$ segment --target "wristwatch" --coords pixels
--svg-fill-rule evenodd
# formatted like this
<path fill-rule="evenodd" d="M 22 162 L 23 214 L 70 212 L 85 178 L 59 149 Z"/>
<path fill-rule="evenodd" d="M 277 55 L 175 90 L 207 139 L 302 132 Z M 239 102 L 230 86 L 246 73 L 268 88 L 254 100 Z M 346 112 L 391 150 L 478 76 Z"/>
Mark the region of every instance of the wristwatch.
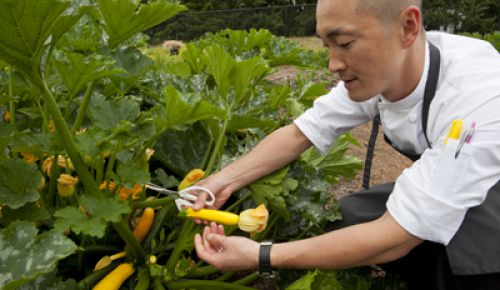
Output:
<path fill-rule="evenodd" d="M 260 276 L 264 278 L 274 278 L 275 272 L 271 265 L 271 261 L 270 256 L 271 248 L 273 244 L 271 240 L 265 240 L 260 243 L 259 258 L 259 265 L 258 272 L 259 276 Z"/>

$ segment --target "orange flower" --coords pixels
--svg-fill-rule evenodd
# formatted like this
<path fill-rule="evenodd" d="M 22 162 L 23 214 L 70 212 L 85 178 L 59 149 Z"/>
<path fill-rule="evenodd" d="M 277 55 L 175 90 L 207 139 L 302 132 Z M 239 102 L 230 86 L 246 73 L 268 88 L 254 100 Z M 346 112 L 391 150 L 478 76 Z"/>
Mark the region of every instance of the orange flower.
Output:
<path fill-rule="evenodd" d="M 10 122 L 11 120 L 11 115 L 10 111 L 6 111 L 5 116 L 4 118 L 6 122 Z"/>
<path fill-rule="evenodd" d="M 193 169 L 187 174 L 178 187 L 178 190 L 181 190 L 190 186 L 194 184 L 198 181 L 202 179 L 204 177 L 205 173 L 203 170 L 199 169 Z"/>
<path fill-rule="evenodd" d="M 130 195 L 134 200 L 139 198 L 139 195 L 142 191 L 142 186 L 138 184 L 134 184 L 133 188 L 131 189 L 125 187 L 121 188 L 118 194 L 120 199 L 121 200 L 125 200 L 129 198 Z"/>
<path fill-rule="evenodd" d="M 68 197 L 73 195 L 75 190 L 75 186 L 78 182 L 78 178 L 67 174 L 61 174 L 57 181 L 58 181 L 58 185 L 57 186 L 59 195 L 64 197 Z"/>
<path fill-rule="evenodd" d="M 20 152 L 20 153 L 23 157 L 23 158 L 26 162 L 31 164 L 35 163 L 38 159 L 34 154 L 27 152 Z"/>
<path fill-rule="evenodd" d="M 109 186 L 109 190 L 111 191 L 115 190 L 116 186 L 116 183 L 114 181 L 110 181 Z M 99 186 L 100 190 L 105 190 L 108 186 L 107 187 L 107 182 L 105 181 Z"/>

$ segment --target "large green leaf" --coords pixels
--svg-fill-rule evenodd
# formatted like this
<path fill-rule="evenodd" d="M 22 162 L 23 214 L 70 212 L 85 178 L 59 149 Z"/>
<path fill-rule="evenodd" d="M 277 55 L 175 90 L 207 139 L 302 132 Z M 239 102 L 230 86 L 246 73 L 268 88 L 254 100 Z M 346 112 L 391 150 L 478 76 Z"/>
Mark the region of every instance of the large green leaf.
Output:
<path fill-rule="evenodd" d="M 5 229 L 0 230 L 0 288 L 7 290 L 14 289 L 30 281 L 43 274 L 51 272 L 56 267 L 59 260 L 64 258 L 73 253 L 77 247 L 72 241 L 62 234 L 51 231 L 37 235 L 38 231 L 33 224 L 25 222 L 15 222 Z"/>
<path fill-rule="evenodd" d="M 42 176 L 35 166 L 27 163 L 21 159 L 8 159 L 0 162 L 0 204 L 3 204 L 15 209 L 19 208 L 29 202 L 37 201 L 39 198 L 39 194 L 36 188 L 41 180 Z"/>
<path fill-rule="evenodd" d="M 290 213 L 288 212 L 285 200 L 286 196 L 292 191 L 296 189 L 298 185 L 298 181 L 287 176 L 290 167 L 286 167 L 274 173 L 262 178 L 251 184 L 249 187 L 252 193 L 253 198 L 257 204 L 264 203 L 270 203 L 272 209 L 284 217 L 289 217 Z"/>
<path fill-rule="evenodd" d="M 28 284 L 22 286 L 17 289 L 18 290 L 59 290 L 78 289 L 78 285 L 76 281 L 71 279 L 65 280 L 67 281 L 62 281 L 62 278 L 56 276 L 56 270 L 50 273 L 39 277 L 33 281 Z"/>
<path fill-rule="evenodd" d="M 336 272 L 329 271 L 313 270 L 315 271 L 310 271 L 299 279 L 298 279 L 284 290 L 311 290 L 315 289 L 328 290 L 343 290 L 345 289 L 342 285 L 337 278 Z"/>
<path fill-rule="evenodd" d="M 232 71 L 231 72 L 231 79 L 234 86 L 235 91 L 236 95 L 236 104 L 239 106 L 245 104 L 250 96 L 247 92 L 267 73 L 270 69 L 265 61 L 260 57 L 255 57 L 250 59 L 249 59 L 238 62 L 236 62 Z"/>
<path fill-rule="evenodd" d="M 355 157 L 351 156 L 345 154 L 350 145 L 352 144 L 360 146 L 357 140 L 349 134 L 343 134 L 329 150 L 327 154 L 321 155 L 316 149 L 312 148 L 305 152 L 301 157 L 304 161 L 317 170 L 324 173 L 326 180 L 332 183 L 338 183 L 339 181 L 338 177 L 343 176 L 349 178 L 355 177 L 357 171 L 361 169 L 363 165 L 362 161 Z"/>
<path fill-rule="evenodd" d="M 83 89 L 86 85 L 92 81 L 98 80 L 104 77 L 125 72 L 126 71 L 113 66 L 115 62 L 114 58 L 95 55 L 85 56 L 79 53 L 72 53 L 70 52 L 66 53 L 60 52 L 56 54 L 55 61 L 55 66 L 65 83 L 70 95 L 74 96 Z"/>
<path fill-rule="evenodd" d="M 10 124 L 8 124 L 1 122 L 0 125 L 0 152 L 4 152 L 4 149 L 14 137 L 16 132 L 14 127 Z"/>
<path fill-rule="evenodd" d="M 183 176 L 189 171 L 194 168 L 198 168 L 201 164 L 206 151 L 210 143 L 210 137 L 199 123 L 196 123 L 185 131 L 173 130 L 168 130 L 156 140 L 157 142 L 154 147 L 155 151 L 154 157 L 161 162 L 164 166 L 168 168 L 179 176 Z"/>
<path fill-rule="evenodd" d="M 145 184 L 150 181 L 150 176 L 148 162 L 144 159 L 140 159 L 137 161 L 131 160 L 125 163 L 118 164 L 117 170 L 117 174 L 119 178 L 121 184 L 125 185 L 126 187 L 131 188 L 136 184 Z"/>
<path fill-rule="evenodd" d="M 220 97 L 227 102 L 228 95 L 230 87 L 230 74 L 235 64 L 235 60 L 222 47 L 218 46 L 211 46 L 206 48 L 204 56 L 204 62 L 206 63 L 208 71 L 213 77 L 219 90 Z"/>
<path fill-rule="evenodd" d="M 87 211 L 83 212 L 75 207 L 67 207 L 59 210 L 53 215 L 58 218 L 54 224 L 55 229 L 62 231 L 70 229 L 77 234 L 81 233 L 100 238 L 104 236 L 106 227 L 108 222 L 116 222 L 120 221 L 122 215 L 130 212 L 130 209 L 127 203 L 119 201 L 117 197 L 112 199 L 108 198 L 85 195 L 80 200 L 82 207 Z"/>
<path fill-rule="evenodd" d="M 8 207 L 2 209 L 2 223 L 8 224 L 14 221 L 27 221 L 37 223 L 47 220 L 51 217 L 50 214 L 46 208 L 40 206 L 35 203 L 29 203 L 20 208 L 14 210 Z"/>
<path fill-rule="evenodd" d="M 137 1 L 123 0 L 98 0 L 97 3 L 106 23 L 105 29 L 109 36 L 109 44 L 111 48 L 115 48 L 120 43 L 128 39 L 137 33 L 160 23 L 172 17 L 182 11 L 186 10 L 186 6 L 174 4 L 170 1 L 164 0 L 155 1 L 149 4 L 144 4 L 136 5 Z"/>
<path fill-rule="evenodd" d="M 165 129 L 166 128 L 171 128 L 176 126 L 195 123 L 194 122 L 210 118 L 215 118 L 222 119 L 224 116 L 224 112 L 220 109 L 201 99 L 201 97 L 197 94 L 187 94 L 182 96 L 174 87 L 168 86 L 165 90 L 166 115 L 163 119 Z"/>
<path fill-rule="evenodd" d="M 59 37 L 70 28 L 77 16 L 62 15 L 69 5 L 70 1 L 52 0 L 39 0 L 35 1 L 27 0 L 0 0 L 0 59 L 11 65 L 24 74 L 32 79 L 37 79 L 40 69 L 41 62 L 49 37 L 55 39 Z"/>
<path fill-rule="evenodd" d="M 117 128 L 124 121 L 135 123 L 140 114 L 140 109 L 139 105 L 135 100 L 121 98 L 123 99 L 107 101 L 102 95 L 94 95 L 91 100 L 91 104 L 89 107 L 89 114 L 95 125 L 100 128 L 106 130 L 111 130 Z"/>

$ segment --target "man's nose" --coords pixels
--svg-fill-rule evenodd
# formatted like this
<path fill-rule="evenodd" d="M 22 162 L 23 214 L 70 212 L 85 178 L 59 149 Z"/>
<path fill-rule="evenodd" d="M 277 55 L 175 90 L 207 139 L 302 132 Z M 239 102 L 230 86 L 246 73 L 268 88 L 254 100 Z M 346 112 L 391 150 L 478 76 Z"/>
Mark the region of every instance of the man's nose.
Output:
<path fill-rule="evenodd" d="M 338 53 L 329 52 L 329 64 L 328 68 L 330 72 L 335 73 L 337 73 L 346 69 L 346 64 L 344 60 L 340 57 Z"/>

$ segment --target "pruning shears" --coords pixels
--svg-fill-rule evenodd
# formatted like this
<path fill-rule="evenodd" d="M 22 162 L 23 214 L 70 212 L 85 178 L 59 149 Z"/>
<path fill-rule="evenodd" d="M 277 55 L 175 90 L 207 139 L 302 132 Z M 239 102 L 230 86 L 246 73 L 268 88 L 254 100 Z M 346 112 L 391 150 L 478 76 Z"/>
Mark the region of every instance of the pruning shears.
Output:
<path fill-rule="evenodd" d="M 179 191 L 171 190 L 165 188 L 161 186 L 150 183 L 147 183 L 145 186 L 146 188 L 157 192 L 161 194 L 172 195 L 176 195 L 180 197 L 174 200 L 179 211 L 184 207 L 193 207 L 196 200 L 197 200 L 198 196 L 188 192 L 192 191 L 203 191 L 207 193 L 210 198 L 204 202 L 206 206 L 213 206 L 215 201 L 215 195 L 208 189 L 202 186 L 191 186 L 186 188 Z"/>

